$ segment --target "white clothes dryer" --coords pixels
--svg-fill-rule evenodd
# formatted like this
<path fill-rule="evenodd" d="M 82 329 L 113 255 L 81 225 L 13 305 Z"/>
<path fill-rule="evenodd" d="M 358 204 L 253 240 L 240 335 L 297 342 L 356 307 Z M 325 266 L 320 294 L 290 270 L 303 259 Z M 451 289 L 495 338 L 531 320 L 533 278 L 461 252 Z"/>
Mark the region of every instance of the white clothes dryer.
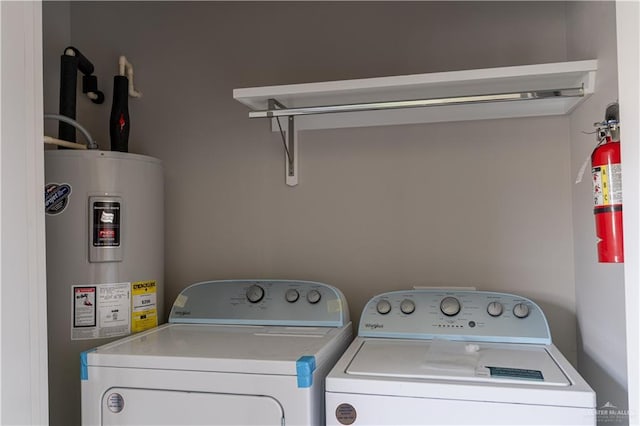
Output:
<path fill-rule="evenodd" d="M 327 425 L 524 425 L 596 425 L 596 394 L 552 343 L 548 323 L 540 307 L 530 300 L 517 295 L 477 291 L 410 290 L 385 293 L 370 299 L 362 313 L 357 337 L 326 378 L 326 395 Z"/>
<path fill-rule="evenodd" d="M 352 327 L 345 298 L 339 290 L 326 284 L 303 281 L 264 281 L 232 280 L 203 282 L 190 286 L 180 293 L 173 305 L 168 324 L 96 348 L 81 354 L 82 424 L 90 425 L 324 425 L 324 377 L 352 340 Z"/>

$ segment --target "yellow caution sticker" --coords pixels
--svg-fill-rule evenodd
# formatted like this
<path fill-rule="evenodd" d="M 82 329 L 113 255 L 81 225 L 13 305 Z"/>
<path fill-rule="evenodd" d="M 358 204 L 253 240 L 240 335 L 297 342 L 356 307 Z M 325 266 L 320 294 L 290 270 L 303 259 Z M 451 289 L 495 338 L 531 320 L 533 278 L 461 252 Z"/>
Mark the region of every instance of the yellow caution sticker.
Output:
<path fill-rule="evenodd" d="M 132 311 L 131 332 L 134 333 L 143 331 L 158 326 L 157 301 L 157 285 L 155 280 L 148 281 L 140 281 L 131 283 L 132 295 Z"/>

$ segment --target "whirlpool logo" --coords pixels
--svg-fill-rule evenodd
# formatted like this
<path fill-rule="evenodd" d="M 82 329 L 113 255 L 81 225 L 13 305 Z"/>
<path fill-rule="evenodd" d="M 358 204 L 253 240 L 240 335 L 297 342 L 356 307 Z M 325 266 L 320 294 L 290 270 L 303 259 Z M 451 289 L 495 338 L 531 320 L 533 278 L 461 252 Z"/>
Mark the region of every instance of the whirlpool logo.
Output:
<path fill-rule="evenodd" d="M 384 328 L 384 325 L 379 323 L 365 323 L 364 326 L 365 328 L 373 330 L 378 329 L 380 329 Z"/>

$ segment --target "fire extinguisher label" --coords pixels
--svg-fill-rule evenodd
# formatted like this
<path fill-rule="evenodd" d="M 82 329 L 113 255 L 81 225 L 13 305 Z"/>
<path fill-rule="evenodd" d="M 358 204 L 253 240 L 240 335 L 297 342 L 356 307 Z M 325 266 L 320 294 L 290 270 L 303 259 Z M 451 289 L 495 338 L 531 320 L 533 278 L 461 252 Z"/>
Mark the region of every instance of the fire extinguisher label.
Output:
<path fill-rule="evenodd" d="M 131 283 L 126 282 L 122 283 L 112 283 L 92 285 L 72 285 L 72 317 L 71 340 L 91 339 L 124 336 L 130 333 L 131 327 L 130 321 L 131 297 Z"/>
<path fill-rule="evenodd" d="M 592 168 L 594 204 L 596 206 L 604 206 L 622 203 L 622 175 L 621 164 L 611 164 L 609 165 L 603 165 Z"/>
<path fill-rule="evenodd" d="M 143 331 L 154 327 L 158 325 L 157 310 L 157 287 L 155 280 L 132 282 L 132 319 L 131 330 L 133 333 Z"/>

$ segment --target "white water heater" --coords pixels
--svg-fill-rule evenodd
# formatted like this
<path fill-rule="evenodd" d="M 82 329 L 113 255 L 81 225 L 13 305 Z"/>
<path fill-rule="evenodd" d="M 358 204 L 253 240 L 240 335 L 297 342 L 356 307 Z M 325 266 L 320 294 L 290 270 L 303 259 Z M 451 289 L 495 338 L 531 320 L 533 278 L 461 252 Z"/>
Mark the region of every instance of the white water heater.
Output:
<path fill-rule="evenodd" d="M 49 376 L 49 408 L 51 425 L 80 425 L 80 353 L 120 337 L 154 327 L 164 321 L 164 207 L 162 162 L 154 158 L 128 153 L 91 150 L 46 150 L 45 155 L 45 187 Z"/>

